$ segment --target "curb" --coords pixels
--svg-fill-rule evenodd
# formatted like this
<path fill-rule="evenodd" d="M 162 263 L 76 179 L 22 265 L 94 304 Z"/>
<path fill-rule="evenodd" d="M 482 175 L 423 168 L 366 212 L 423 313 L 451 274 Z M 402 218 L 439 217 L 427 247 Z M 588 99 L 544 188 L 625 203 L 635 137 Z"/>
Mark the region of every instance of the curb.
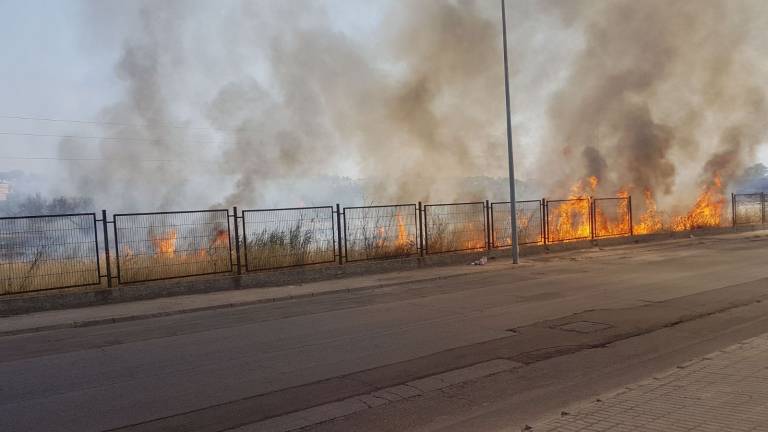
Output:
<path fill-rule="evenodd" d="M 484 272 L 464 272 L 451 275 L 436 276 L 397 282 L 375 284 L 341 289 L 259 299 L 235 303 L 227 303 L 165 311 L 108 318 L 104 318 L 55 324 L 4 331 L 0 331 L 0 337 L 37 333 L 45 331 L 96 326 L 143 320 L 148 319 L 166 317 L 191 313 L 250 306 L 261 304 L 298 300 L 329 295 L 362 292 L 397 286 L 406 286 L 411 284 L 451 279 Z"/>

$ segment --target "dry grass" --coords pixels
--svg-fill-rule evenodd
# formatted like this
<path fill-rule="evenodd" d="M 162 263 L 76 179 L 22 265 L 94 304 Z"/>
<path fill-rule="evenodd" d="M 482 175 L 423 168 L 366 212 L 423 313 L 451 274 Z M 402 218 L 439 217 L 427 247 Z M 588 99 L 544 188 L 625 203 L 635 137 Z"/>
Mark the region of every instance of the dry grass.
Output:
<path fill-rule="evenodd" d="M 335 256 L 334 245 L 334 239 L 318 239 L 313 230 L 303 228 L 301 223 L 297 222 L 294 226 L 287 230 L 275 230 L 269 231 L 265 229 L 258 233 L 254 238 L 247 241 L 246 248 L 247 264 L 249 269 L 267 269 L 305 265 L 333 261 Z"/>
<path fill-rule="evenodd" d="M 231 270 L 229 249 L 218 249 L 211 251 L 197 251 L 147 255 L 136 255 L 130 254 L 120 257 L 120 281 L 124 283 L 155 280 L 227 272 Z M 117 265 L 113 264 L 112 271 L 116 277 Z"/>
<path fill-rule="evenodd" d="M 0 295 L 5 295 L 65 287 L 95 284 L 99 283 L 98 273 L 94 262 L 80 259 L 45 260 L 39 252 L 31 259 L 27 261 L 6 261 L 0 262 Z"/>
<path fill-rule="evenodd" d="M 453 224 L 441 218 L 436 218 L 430 222 L 427 231 L 427 251 L 430 253 L 435 253 L 470 250 L 478 250 L 486 248 L 486 235 L 484 225 L 477 226 L 460 224 L 462 225 Z"/>
<path fill-rule="evenodd" d="M 348 232 L 352 234 L 346 243 L 346 251 L 348 261 L 353 261 L 373 259 L 406 257 L 417 253 L 416 233 L 409 230 L 409 226 L 404 225 L 398 226 L 396 217 L 383 216 L 372 219 L 359 220 Z"/>

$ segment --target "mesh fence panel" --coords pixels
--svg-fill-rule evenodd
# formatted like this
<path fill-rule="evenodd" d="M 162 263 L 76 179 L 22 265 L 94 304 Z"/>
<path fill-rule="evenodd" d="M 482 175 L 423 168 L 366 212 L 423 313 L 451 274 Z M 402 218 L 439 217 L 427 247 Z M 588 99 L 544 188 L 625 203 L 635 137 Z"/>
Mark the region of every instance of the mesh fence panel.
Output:
<path fill-rule="evenodd" d="M 763 195 L 759 193 L 755 194 L 734 194 L 734 225 L 741 225 L 758 224 L 763 223 L 764 218 L 763 214 L 764 210 Z"/>
<path fill-rule="evenodd" d="M 334 216 L 332 207 L 304 208 L 243 211 L 243 218 L 246 266 L 247 271 L 271 269 L 331 262 L 335 261 L 335 239 L 336 233 Z"/>
<path fill-rule="evenodd" d="M 518 228 L 518 240 L 520 245 L 529 244 L 534 244 L 543 242 L 542 236 L 543 232 L 542 222 L 541 201 L 516 201 L 516 212 Z M 511 209 L 510 202 L 497 202 L 491 204 L 492 220 L 492 243 L 494 248 L 512 247 L 512 242 L 511 219 L 510 215 Z"/>
<path fill-rule="evenodd" d="M 484 249 L 486 245 L 486 220 L 484 203 L 479 202 L 475 203 L 465 203 L 434 205 L 424 205 L 425 225 L 425 250 L 429 254 Z"/>
<path fill-rule="evenodd" d="M 371 259 L 409 256 L 418 252 L 418 237 L 417 209 L 415 204 L 402 205 L 359 207 L 344 207 L 344 239 L 346 260 L 350 262 Z"/>
<path fill-rule="evenodd" d="M 630 201 L 628 197 L 619 197 L 615 198 L 598 198 L 593 200 L 594 223 L 595 237 L 625 236 L 631 234 L 629 205 Z"/>
<path fill-rule="evenodd" d="M 231 247 L 228 210 L 173 212 L 132 214 L 114 214 L 114 227 L 117 256 L 118 281 L 122 283 L 138 282 L 226 272 L 231 271 Z"/>
<path fill-rule="evenodd" d="M 81 214 L 26 217 L 0 218 L 0 295 L 69 287 L 99 284 L 99 257 L 96 236 L 96 216 L 92 214 Z"/>
<path fill-rule="evenodd" d="M 547 201 L 546 205 L 547 235 L 548 242 L 558 242 L 585 239 L 591 238 L 591 218 L 590 203 L 589 199 L 583 199 L 559 200 Z"/>

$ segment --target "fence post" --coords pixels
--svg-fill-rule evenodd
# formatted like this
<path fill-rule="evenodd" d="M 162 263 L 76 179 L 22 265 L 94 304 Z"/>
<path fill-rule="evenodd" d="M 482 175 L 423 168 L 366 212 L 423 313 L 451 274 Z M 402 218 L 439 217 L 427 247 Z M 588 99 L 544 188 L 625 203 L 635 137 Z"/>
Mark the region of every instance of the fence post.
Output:
<path fill-rule="evenodd" d="M 542 198 L 540 207 L 541 215 L 542 238 L 543 244 L 546 246 L 548 242 L 548 211 L 546 198 Z"/>
<path fill-rule="evenodd" d="M 105 262 L 107 282 L 107 285 L 110 289 L 112 286 L 111 263 L 110 256 L 110 249 L 108 237 L 107 219 L 107 215 L 106 210 L 102 210 L 102 220 L 104 241 L 105 255 Z"/>
<path fill-rule="evenodd" d="M 343 265 L 342 243 L 341 220 L 341 212 L 340 205 L 338 202 L 336 205 L 337 228 L 337 232 L 338 252 L 339 250 L 338 259 L 338 264 Z"/>
<path fill-rule="evenodd" d="M 428 229 L 427 212 L 427 208 L 425 204 L 424 209 L 423 218 L 424 238 L 423 242 L 424 250 L 424 254 L 427 255 L 429 254 L 428 247 L 429 242 Z"/>
<path fill-rule="evenodd" d="M 424 235 L 423 212 L 423 205 L 421 201 L 418 202 L 418 222 L 419 240 L 418 238 L 419 244 L 419 252 L 421 257 L 425 256 L 424 255 Z"/>
<path fill-rule="evenodd" d="M 732 225 L 735 229 L 736 225 L 736 210 L 735 193 L 732 193 Z"/>
<path fill-rule="evenodd" d="M 236 260 L 236 271 L 237 275 L 242 275 L 241 267 L 240 244 L 238 211 L 237 206 L 233 206 L 234 218 L 234 233 Z M 245 244 L 244 247 L 248 247 Z"/>
<path fill-rule="evenodd" d="M 766 220 L 766 196 L 765 192 L 761 192 L 761 207 L 762 213 L 761 211 L 762 216 L 761 221 L 762 224 L 765 224 Z"/>
<path fill-rule="evenodd" d="M 630 236 L 634 236 L 633 221 L 632 204 L 632 200 L 631 196 L 632 195 L 628 196 L 628 212 L 629 226 L 629 230 Z"/>
<path fill-rule="evenodd" d="M 491 249 L 490 223 L 490 205 L 489 200 L 485 200 L 485 210 L 486 244 L 486 249 L 490 251 Z"/>
<path fill-rule="evenodd" d="M 495 232 L 494 225 L 495 223 L 493 211 L 493 203 L 491 203 L 489 209 L 490 222 L 489 233 L 489 240 L 491 247 L 491 249 L 495 249 L 496 245 L 495 244 Z"/>
<path fill-rule="evenodd" d="M 595 236 L 596 214 L 596 203 L 593 197 L 588 197 L 589 202 L 590 224 L 590 234 L 591 240 L 595 241 Z"/>

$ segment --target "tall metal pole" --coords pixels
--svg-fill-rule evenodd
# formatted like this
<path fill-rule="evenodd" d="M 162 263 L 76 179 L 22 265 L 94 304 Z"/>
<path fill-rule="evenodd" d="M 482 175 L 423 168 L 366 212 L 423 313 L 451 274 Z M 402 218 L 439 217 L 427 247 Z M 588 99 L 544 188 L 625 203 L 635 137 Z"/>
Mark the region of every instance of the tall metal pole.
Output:
<path fill-rule="evenodd" d="M 509 78 L 509 72 L 507 46 L 506 15 L 505 10 L 505 0 L 501 0 L 502 16 L 502 29 L 503 43 L 504 71 L 506 106 L 506 121 L 507 135 L 508 159 L 511 217 L 512 251 L 513 264 L 519 264 L 519 251 L 518 234 L 516 216 L 516 200 L 514 170 L 513 147 L 512 139 L 510 101 Z"/>

